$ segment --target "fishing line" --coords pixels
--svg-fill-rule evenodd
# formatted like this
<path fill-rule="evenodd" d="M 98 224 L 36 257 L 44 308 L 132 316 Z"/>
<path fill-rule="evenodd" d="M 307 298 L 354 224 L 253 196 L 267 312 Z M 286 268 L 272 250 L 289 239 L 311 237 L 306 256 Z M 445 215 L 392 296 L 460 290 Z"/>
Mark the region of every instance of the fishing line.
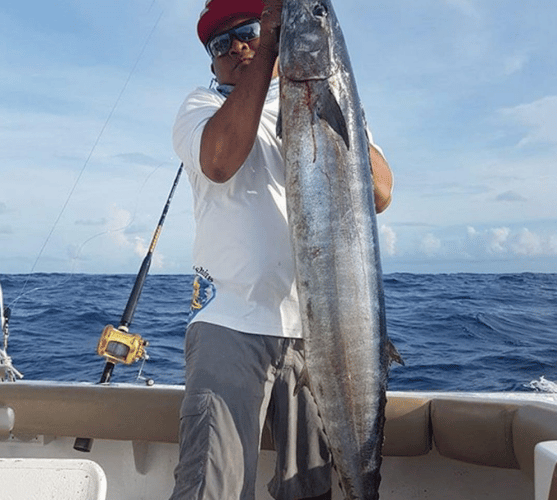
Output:
<path fill-rule="evenodd" d="M 86 239 L 77 249 L 74 256 L 72 258 L 72 266 L 70 275 L 73 275 L 78 261 L 81 255 L 82 249 L 91 241 L 101 236 L 123 232 L 133 224 L 136 218 L 140 200 L 141 193 L 142 193 L 150 178 L 165 164 L 161 162 L 154 170 L 153 169 L 144 180 L 141 186 L 137 192 L 134 209 L 127 223 L 119 228 L 109 229 L 96 234 Z"/>
<path fill-rule="evenodd" d="M 134 223 L 138 211 L 141 194 L 150 179 L 165 163 L 160 163 L 157 167 L 152 170 L 145 178 L 141 186 L 137 192 L 134 210 L 126 225 L 113 229 L 109 229 L 96 234 L 86 239 L 77 249 L 74 256 L 71 259 L 71 268 L 66 279 L 53 285 L 47 286 L 36 287 L 30 290 L 24 291 L 26 286 L 30 280 L 30 276 L 28 276 L 18 296 L 9 303 L 8 306 L 13 312 L 14 308 L 14 305 L 22 298 L 36 291 L 54 289 L 66 284 L 74 277 L 75 272 L 75 268 L 80 257 L 82 251 L 85 246 L 93 240 L 99 237 L 106 235 L 124 231 Z"/>
<path fill-rule="evenodd" d="M 110 111 L 89 153 L 68 195 L 43 244 L 30 270 L 18 296 L 12 301 L 10 305 L 15 304 L 24 294 L 25 289 L 44 251 L 63 215 L 82 177 L 84 172 L 90 161 L 119 103 L 145 51 L 147 46 L 161 19 L 164 13 L 163 9 L 159 16 L 148 34 L 138 55 L 111 110 Z M 150 11 L 156 0 L 154 0 L 149 9 Z M 48 287 L 36 288 L 33 291 Z"/>

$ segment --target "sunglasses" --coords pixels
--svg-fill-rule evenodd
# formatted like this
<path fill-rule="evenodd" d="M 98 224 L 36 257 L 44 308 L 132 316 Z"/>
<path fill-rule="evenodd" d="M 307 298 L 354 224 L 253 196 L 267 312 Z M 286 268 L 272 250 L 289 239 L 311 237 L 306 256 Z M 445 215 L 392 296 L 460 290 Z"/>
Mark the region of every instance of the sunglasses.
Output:
<path fill-rule="evenodd" d="M 212 58 L 216 58 L 226 54 L 230 49 L 232 42 L 232 36 L 242 42 L 248 42 L 257 38 L 260 36 L 260 24 L 259 20 L 255 19 L 246 22 L 222 33 L 218 34 L 211 38 L 210 38 L 205 47 L 207 51 Z"/>

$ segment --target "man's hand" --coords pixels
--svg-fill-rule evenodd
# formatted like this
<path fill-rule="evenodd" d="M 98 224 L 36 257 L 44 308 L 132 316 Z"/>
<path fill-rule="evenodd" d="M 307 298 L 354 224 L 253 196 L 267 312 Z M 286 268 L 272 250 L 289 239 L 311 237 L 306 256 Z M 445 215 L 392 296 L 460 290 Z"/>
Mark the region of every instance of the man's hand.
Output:
<path fill-rule="evenodd" d="M 374 194 L 376 213 L 381 213 L 390 205 L 393 185 L 393 176 L 390 168 L 387 162 L 383 156 L 371 143 L 369 146 L 370 156 L 374 186 Z"/>
<path fill-rule="evenodd" d="M 282 8 L 282 0 L 263 0 L 264 6 L 261 18 L 261 46 L 270 51 L 278 54 L 279 46 L 279 42 Z"/>

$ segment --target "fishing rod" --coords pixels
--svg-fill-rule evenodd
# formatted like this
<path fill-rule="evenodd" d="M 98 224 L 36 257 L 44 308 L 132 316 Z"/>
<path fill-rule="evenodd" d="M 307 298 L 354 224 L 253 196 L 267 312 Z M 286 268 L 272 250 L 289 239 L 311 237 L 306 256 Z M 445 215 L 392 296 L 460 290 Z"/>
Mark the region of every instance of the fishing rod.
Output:
<path fill-rule="evenodd" d="M 154 234 L 146 255 L 141 265 L 129 298 L 117 328 L 109 324 L 103 330 L 97 348 L 97 354 L 104 357 L 106 361 L 99 384 L 109 383 L 116 364 L 131 364 L 141 359 L 147 359 L 146 348 L 149 343 L 138 334 L 130 334 L 129 329 L 145 283 L 151 264 L 154 251 L 157 243 L 176 188 L 183 170 L 183 162 L 179 168 Z M 79 451 L 89 452 L 92 445 L 92 438 L 76 438 L 73 448 Z"/>

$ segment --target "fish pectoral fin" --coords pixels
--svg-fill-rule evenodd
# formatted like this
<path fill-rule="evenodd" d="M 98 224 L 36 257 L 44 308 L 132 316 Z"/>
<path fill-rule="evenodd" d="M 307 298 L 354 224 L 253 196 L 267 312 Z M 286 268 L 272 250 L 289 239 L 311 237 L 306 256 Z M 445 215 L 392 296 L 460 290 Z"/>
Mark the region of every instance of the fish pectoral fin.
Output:
<path fill-rule="evenodd" d="M 396 347 L 391 341 L 392 340 L 388 340 L 387 346 L 387 350 L 389 359 L 389 364 L 395 362 L 403 366 L 405 365 L 404 361 L 402 357 L 398 351 Z"/>
<path fill-rule="evenodd" d="M 311 389 L 310 387 L 310 383 L 309 372 L 306 365 L 304 367 L 296 383 L 296 385 L 294 389 L 294 396 L 297 396 L 301 389 L 305 386 Z"/>
<path fill-rule="evenodd" d="M 336 98 L 327 84 L 320 94 L 317 102 L 316 113 L 318 117 L 328 123 L 330 127 L 342 137 L 347 148 L 350 149 L 348 129 L 344 115 L 340 106 Z"/>

